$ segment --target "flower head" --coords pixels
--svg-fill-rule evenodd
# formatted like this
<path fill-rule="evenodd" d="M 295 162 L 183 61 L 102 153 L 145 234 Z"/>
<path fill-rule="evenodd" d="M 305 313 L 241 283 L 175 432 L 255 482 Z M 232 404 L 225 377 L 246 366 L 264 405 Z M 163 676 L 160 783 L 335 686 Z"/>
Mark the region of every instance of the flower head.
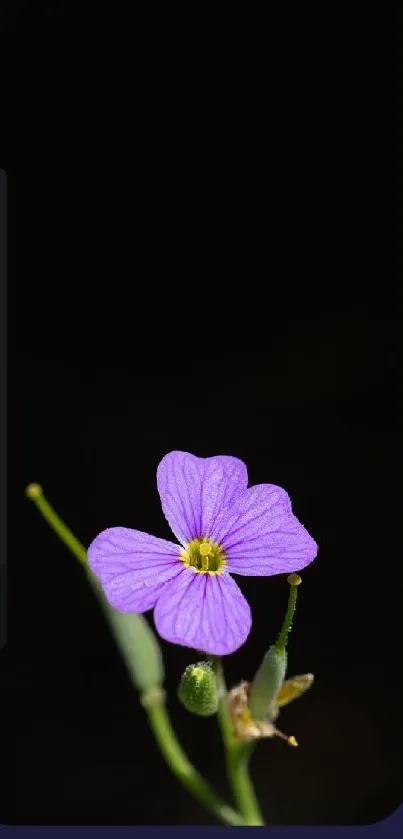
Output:
<path fill-rule="evenodd" d="M 136 613 L 154 609 L 154 621 L 159 634 L 168 641 L 215 655 L 225 655 L 233 652 L 245 642 L 251 627 L 251 612 L 247 602 L 231 575 L 264 576 L 299 571 L 314 559 L 318 550 L 317 545 L 292 512 L 289 496 L 282 488 L 269 484 L 249 487 L 246 466 L 241 460 L 228 456 L 201 458 L 185 452 L 174 451 L 164 457 L 157 468 L 157 484 L 163 512 L 180 545 L 136 530 L 120 527 L 107 529 L 98 535 L 88 548 L 88 561 L 92 570 L 99 578 L 107 599 L 117 611 Z"/>

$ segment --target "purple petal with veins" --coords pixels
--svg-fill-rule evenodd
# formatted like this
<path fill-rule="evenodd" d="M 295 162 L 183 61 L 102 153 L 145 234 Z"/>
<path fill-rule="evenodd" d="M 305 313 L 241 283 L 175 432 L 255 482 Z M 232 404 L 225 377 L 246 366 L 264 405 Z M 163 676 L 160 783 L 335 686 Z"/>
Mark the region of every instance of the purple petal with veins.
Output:
<path fill-rule="evenodd" d="M 159 596 L 154 612 L 154 619 L 157 630 L 164 639 L 173 643 L 191 647 L 207 653 L 219 656 L 231 653 L 242 645 L 248 636 L 251 626 L 251 612 L 248 604 L 234 580 L 226 573 L 215 576 L 198 573 L 190 569 L 186 569 L 171 582 Z"/>
<path fill-rule="evenodd" d="M 120 527 L 106 529 L 98 535 L 88 549 L 88 562 L 91 569 L 99 578 L 108 601 L 117 611 L 137 613 L 146 611 L 154 607 L 157 598 L 164 585 L 182 571 L 184 567 L 179 555 L 180 547 L 178 545 L 142 532 Z"/>
<path fill-rule="evenodd" d="M 247 487 L 248 479 L 246 465 L 237 458 L 226 456 L 219 456 L 207 458 L 200 458 L 186 452 L 174 451 L 164 457 L 157 468 L 157 484 L 163 511 L 172 530 L 183 546 L 196 538 L 209 535 L 223 507 L 229 507 Z"/>

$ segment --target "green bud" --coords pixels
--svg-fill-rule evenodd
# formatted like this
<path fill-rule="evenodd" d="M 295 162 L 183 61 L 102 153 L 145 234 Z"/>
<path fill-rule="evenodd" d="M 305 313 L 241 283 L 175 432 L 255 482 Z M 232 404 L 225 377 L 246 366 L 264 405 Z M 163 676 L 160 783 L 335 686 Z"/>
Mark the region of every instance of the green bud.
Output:
<path fill-rule="evenodd" d="M 275 646 L 271 646 L 265 655 L 250 687 L 249 700 L 248 704 L 250 712 L 253 718 L 257 720 L 262 720 L 266 718 L 275 707 L 276 698 L 285 678 L 287 659 L 286 653 L 284 647 L 280 652 Z"/>
<path fill-rule="evenodd" d="M 197 715 L 205 717 L 210 716 L 216 713 L 218 706 L 218 695 L 216 677 L 212 667 L 210 663 L 202 661 L 188 666 L 182 675 L 178 690 L 178 697 L 187 710 Z"/>

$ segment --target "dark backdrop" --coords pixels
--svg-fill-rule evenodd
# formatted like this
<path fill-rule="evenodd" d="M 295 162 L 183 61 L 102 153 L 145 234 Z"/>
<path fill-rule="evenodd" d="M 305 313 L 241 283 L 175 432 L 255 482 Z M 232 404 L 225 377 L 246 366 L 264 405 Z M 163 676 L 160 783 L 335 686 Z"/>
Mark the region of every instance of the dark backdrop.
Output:
<path fill-rule="evenodd" d="M 143 713 L 79 567 L 23 495 L 26 483 L 37 480 L 66 522 L 86 545 L 106 526 L 125 525 L 170 538 L 157 495 L 155 473 L 160 458 L 174 448 L 201 455 L 232 454 L 246 461 L 251 483 L 275 482 L 290 492 L 295 513 L 321 546 L 317 560 L 305 571 L 289 653 L 289 673 L 312 671 L 317 679 L 310 693 L 282 713 L 279 727 L 298 738 L 300 749 L 291 750 L 278 740 L 259 744 L 251 766 L 268 823 L 369 823 L 389 815 L 402 801 L 401 652 L 401 592 L 402 420 L 400 409 L 401 314 L 381 291 L 389 270 L 384 250 L 380 262 L 375 247 L 381 228 L 372 167 L 370 178 L 352 106 L 351 78 L 342 97 L 321 96 L 321 73 L 314 71 L 315 103 L 299 95 L 301 66 L 294 74 L 269 133 L 262 133 L 257 114 L 242 112 L 243 132 L 235 112 L 222 121 L 197 95 L 172 97 L 164 73 L 123 76 L 134 52 L 115 49 L 120 70 L 113 67 L 109 40 L 123 41 L 125 24 L 104 13 L 95 21 L 66 4 L 16 4 L 5 19 L 10 76 L 3 165 L 9 176 L 9 641 L 0 658 L 1 692 L 5 724 L 3 758 L 8 767 L 1 823 L 128 824 L 208 823 L 212 820 L 171 777 L 154 744 Z M 223 794 L 227 792 L 216 722 L 193 718 L 180 707 L 174 692 L 184 667 L 195 658 L 191 651 L 163 643 L 170 713 L 186 751 Z M 282 620 L 287 588 L 283 578 L 237 578 L 253 609 L 253 627 L 248 643 L 225 663 L 230 684 L 252 676 Z M 355 297 L 351 285 L 358 275 L 365 289 Z M 368 301 L 368 287 L 375 282 L 376 302 Z M 137 27 L 135 58 L 144 32 Z M 177 77 L 185 85 L 184 66 Z"/>

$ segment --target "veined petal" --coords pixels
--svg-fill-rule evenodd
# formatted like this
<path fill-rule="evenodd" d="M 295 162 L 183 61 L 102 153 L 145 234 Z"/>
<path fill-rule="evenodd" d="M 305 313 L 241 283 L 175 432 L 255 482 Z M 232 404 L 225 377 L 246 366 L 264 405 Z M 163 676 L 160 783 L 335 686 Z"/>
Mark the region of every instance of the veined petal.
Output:
<path fill-rule="evenodd" d="M 158 633 L 169 642 L 190 647 L 209 654 L 219 656 L 232 653 L 244 643 L 250 631 L 251 625 L 251 612 L 248 604 L 236 583 L 226 572 L 218 575 L 212 575 L 197 573 L 191 568 L 187 568 L 164 588 L 157 601 L 154 612 L 154 620 Z"/>
<path fill-rule="evenodd" d="M 282 488 L 268 484 L 253 486 L 235 501 L 230 510 L 223 511 L 217 523 L 213 538 L 222 545 L 227 561 L 227 570 L 232 573 L 263 576 L 299 571 L 311 562 L 317 555 L 318 547 L 305 528 L 292 513 L 289 496 Z"/>
<path fill-rule="evenodd" d="M 240 494 L 246 490 L 248 481 L 247 469 L 244 463 L 237 458 L 226 456 L 200 458 L 186 452 L 174 451 L 162 458 L 157 470 L 157 483 L 164 514 L 173 532 L 179 540 L 184 545 L 196 538 L 210 537 L 222 508 L 230 506 Z"/>
<path fill-rule="evenodd" d="M 182 571 L 184 565 L 179 556 L 180 546 L 170 542 L 139 531 L 121 527 L 106 529 L 98 535 L 91 544 L 87 553 L 89 566 L 99 579 L 108 601 L 117 611 L 132 613 L 144 612 L 154 607 L 156 600 L 166 583 Z"/>

